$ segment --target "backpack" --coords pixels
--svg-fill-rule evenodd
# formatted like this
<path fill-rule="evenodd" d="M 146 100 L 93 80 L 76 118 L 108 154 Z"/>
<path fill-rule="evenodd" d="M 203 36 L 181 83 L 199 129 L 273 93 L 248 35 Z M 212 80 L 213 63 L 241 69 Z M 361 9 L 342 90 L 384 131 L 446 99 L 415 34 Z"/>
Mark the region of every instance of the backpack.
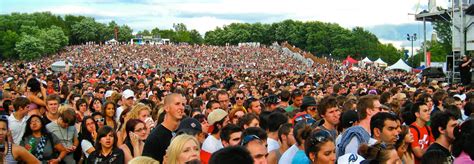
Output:
<path fill-rule="evenodd" d="M 414 129 L 417 133 L 418 140 L 419 138 L 420 140 L 420 131 L 417 127 L 413 125 L 409 125 L 409 127 Z M 431 136 L 431 132 L 429 128 L 425 125 L 424 128 L 426 128 L 428 132 L 428 136 Z"/>

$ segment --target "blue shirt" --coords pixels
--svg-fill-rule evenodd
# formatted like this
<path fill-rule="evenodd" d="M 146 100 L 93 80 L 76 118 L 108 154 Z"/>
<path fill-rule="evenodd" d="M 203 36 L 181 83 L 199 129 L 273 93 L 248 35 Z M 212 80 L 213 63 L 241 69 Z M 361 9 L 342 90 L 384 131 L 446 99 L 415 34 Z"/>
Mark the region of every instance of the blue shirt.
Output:
<path fill-rule="evenodd" d="M 294 157 L 292 161 L 292 164 L 309 164 L 311 163 L 309 159 L 306 155 L 304 151 L 302 150 L 298 150 Z"/>

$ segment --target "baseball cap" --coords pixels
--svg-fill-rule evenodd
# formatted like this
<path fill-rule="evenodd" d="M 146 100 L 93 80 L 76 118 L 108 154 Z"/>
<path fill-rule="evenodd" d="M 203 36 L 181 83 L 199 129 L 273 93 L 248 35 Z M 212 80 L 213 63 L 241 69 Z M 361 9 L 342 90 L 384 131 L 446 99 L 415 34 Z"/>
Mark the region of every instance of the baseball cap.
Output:
<path fill-rule="evenodd" d="M 220 121 L 225 118 L 228 114 L 227 112 L 221 109 L 216 109 L 212 111 L 208 116 L 208 122 L 211 126 L 212 125 L 215 123 Z"/>
<path fill-rule="evenodd" d="M 177 129 L 177 133 L 180 134 L 184 133 L 192 135 L 198 134 L 202 132 L 202 127 L 200 123 L 197 119 L 189 117 L 186 118 L 182 120 L 181 121 L 178 128 Z"/>
<path fill-rule="evenodd" d="M 352 110 L 347 110 L 341 114 L 340 121 L 340 126 L 343 128 L 347 128 L 352 126 L 355 122 L 359 120 L 357 112 L 356 112 Z"/>
<path fill-rule="evenodd" d="M 337 163 L 352 164 L 358 164 L 365 160 L 362 156 L 356 154 L 350 153 L 346 153 L 348 154 L 343 155 L 338 158 Z"/>
<path fill-rule="evenodd" d="M 462 101 L 464 101 L 466 99 L 466 95 L 464 94 L 457 94 L 452 97 L 457 97 L 458 98 Z"/>
<path fill-rule="evenodd" d="M 106 91 L 106 92 L 104 96 L 106 98 L 111 97 L 114 92 L 113 90 L 110 90 Z"/>
<path fill-rule="evenodd" d="M 128 89 L 127 88 L 124 92 L 123 90 L 122 96 L 126 99 L 131 98 L 131 97 L 135 98 L 134 93 L 132 90 Z"/>
<path fill-rule="evenodd" d="M 309 96 L 305 96 L 303 99 L 302 106 L 301 104 L 301 109 L 305 109 L 310 106 L 315 106 L 317 105 L 315 99 L 313 97 Z"/>

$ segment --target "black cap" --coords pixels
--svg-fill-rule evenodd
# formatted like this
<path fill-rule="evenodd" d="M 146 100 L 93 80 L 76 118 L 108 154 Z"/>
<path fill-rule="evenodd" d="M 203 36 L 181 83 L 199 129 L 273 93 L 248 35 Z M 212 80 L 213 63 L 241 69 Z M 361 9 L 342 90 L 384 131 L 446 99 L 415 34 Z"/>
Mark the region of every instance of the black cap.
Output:
<path fill-rule="evenodd" d="M 180 134 L 185 133 L 190 135 L 194 135 L 198 134 L 202 132 L 202 127 L 199 121 L 196 119 L 189 117 L 182 120 L 181 121 L 179 126 L 177 130 L 177 133 Z"/>
<path fill-rule="evenodd" d="M 356 112 L 352 110 L 349 110 L 342 113 L 340 119 L 340 125 L 342 128 L 346 128 L 350 127 L 357 121 L 359 121 L 357 112 Z"/>
<path fill-rule="evenodd" d="M 317 102 L 316 104 L 315 98 L 314 98 L 310 96 L 305 96 L 303 99 L 302 106 L 301 104 L 301 109 L 304 110 L 308 107 L 311 106 L 317 106 Z"/>

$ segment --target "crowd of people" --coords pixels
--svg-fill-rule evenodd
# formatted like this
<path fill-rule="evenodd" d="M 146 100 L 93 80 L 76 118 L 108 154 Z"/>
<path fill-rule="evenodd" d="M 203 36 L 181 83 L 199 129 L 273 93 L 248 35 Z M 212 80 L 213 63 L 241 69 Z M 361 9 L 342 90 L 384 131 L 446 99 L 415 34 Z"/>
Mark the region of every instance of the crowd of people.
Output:
<path fill-rule="evenodd" d="M 474 121 L 471 117 L 474 107 L 474 86 L 440 82 L 408 72 L 388 71 L 372 66 L 356 70 L 332 60 L 324 64 L 307 65 L 282 52 L 278 47 L 171 45 L 92 45 L 68 46 L 63 52 L 36 61 L 22 62 L 2 62 L 0 68 L 0 115 L 0 159 L 8 163 L 20 162 L 33 163 L 150 163 L 181 164 L 201 163 L 205 164 L 258 163 L 284 164 L 299 163 L 372 163 L 411 164 L 474 163 Z M 50 65 L 57 60 L 67 61 L 63 71 L 54 71 Z"/>

